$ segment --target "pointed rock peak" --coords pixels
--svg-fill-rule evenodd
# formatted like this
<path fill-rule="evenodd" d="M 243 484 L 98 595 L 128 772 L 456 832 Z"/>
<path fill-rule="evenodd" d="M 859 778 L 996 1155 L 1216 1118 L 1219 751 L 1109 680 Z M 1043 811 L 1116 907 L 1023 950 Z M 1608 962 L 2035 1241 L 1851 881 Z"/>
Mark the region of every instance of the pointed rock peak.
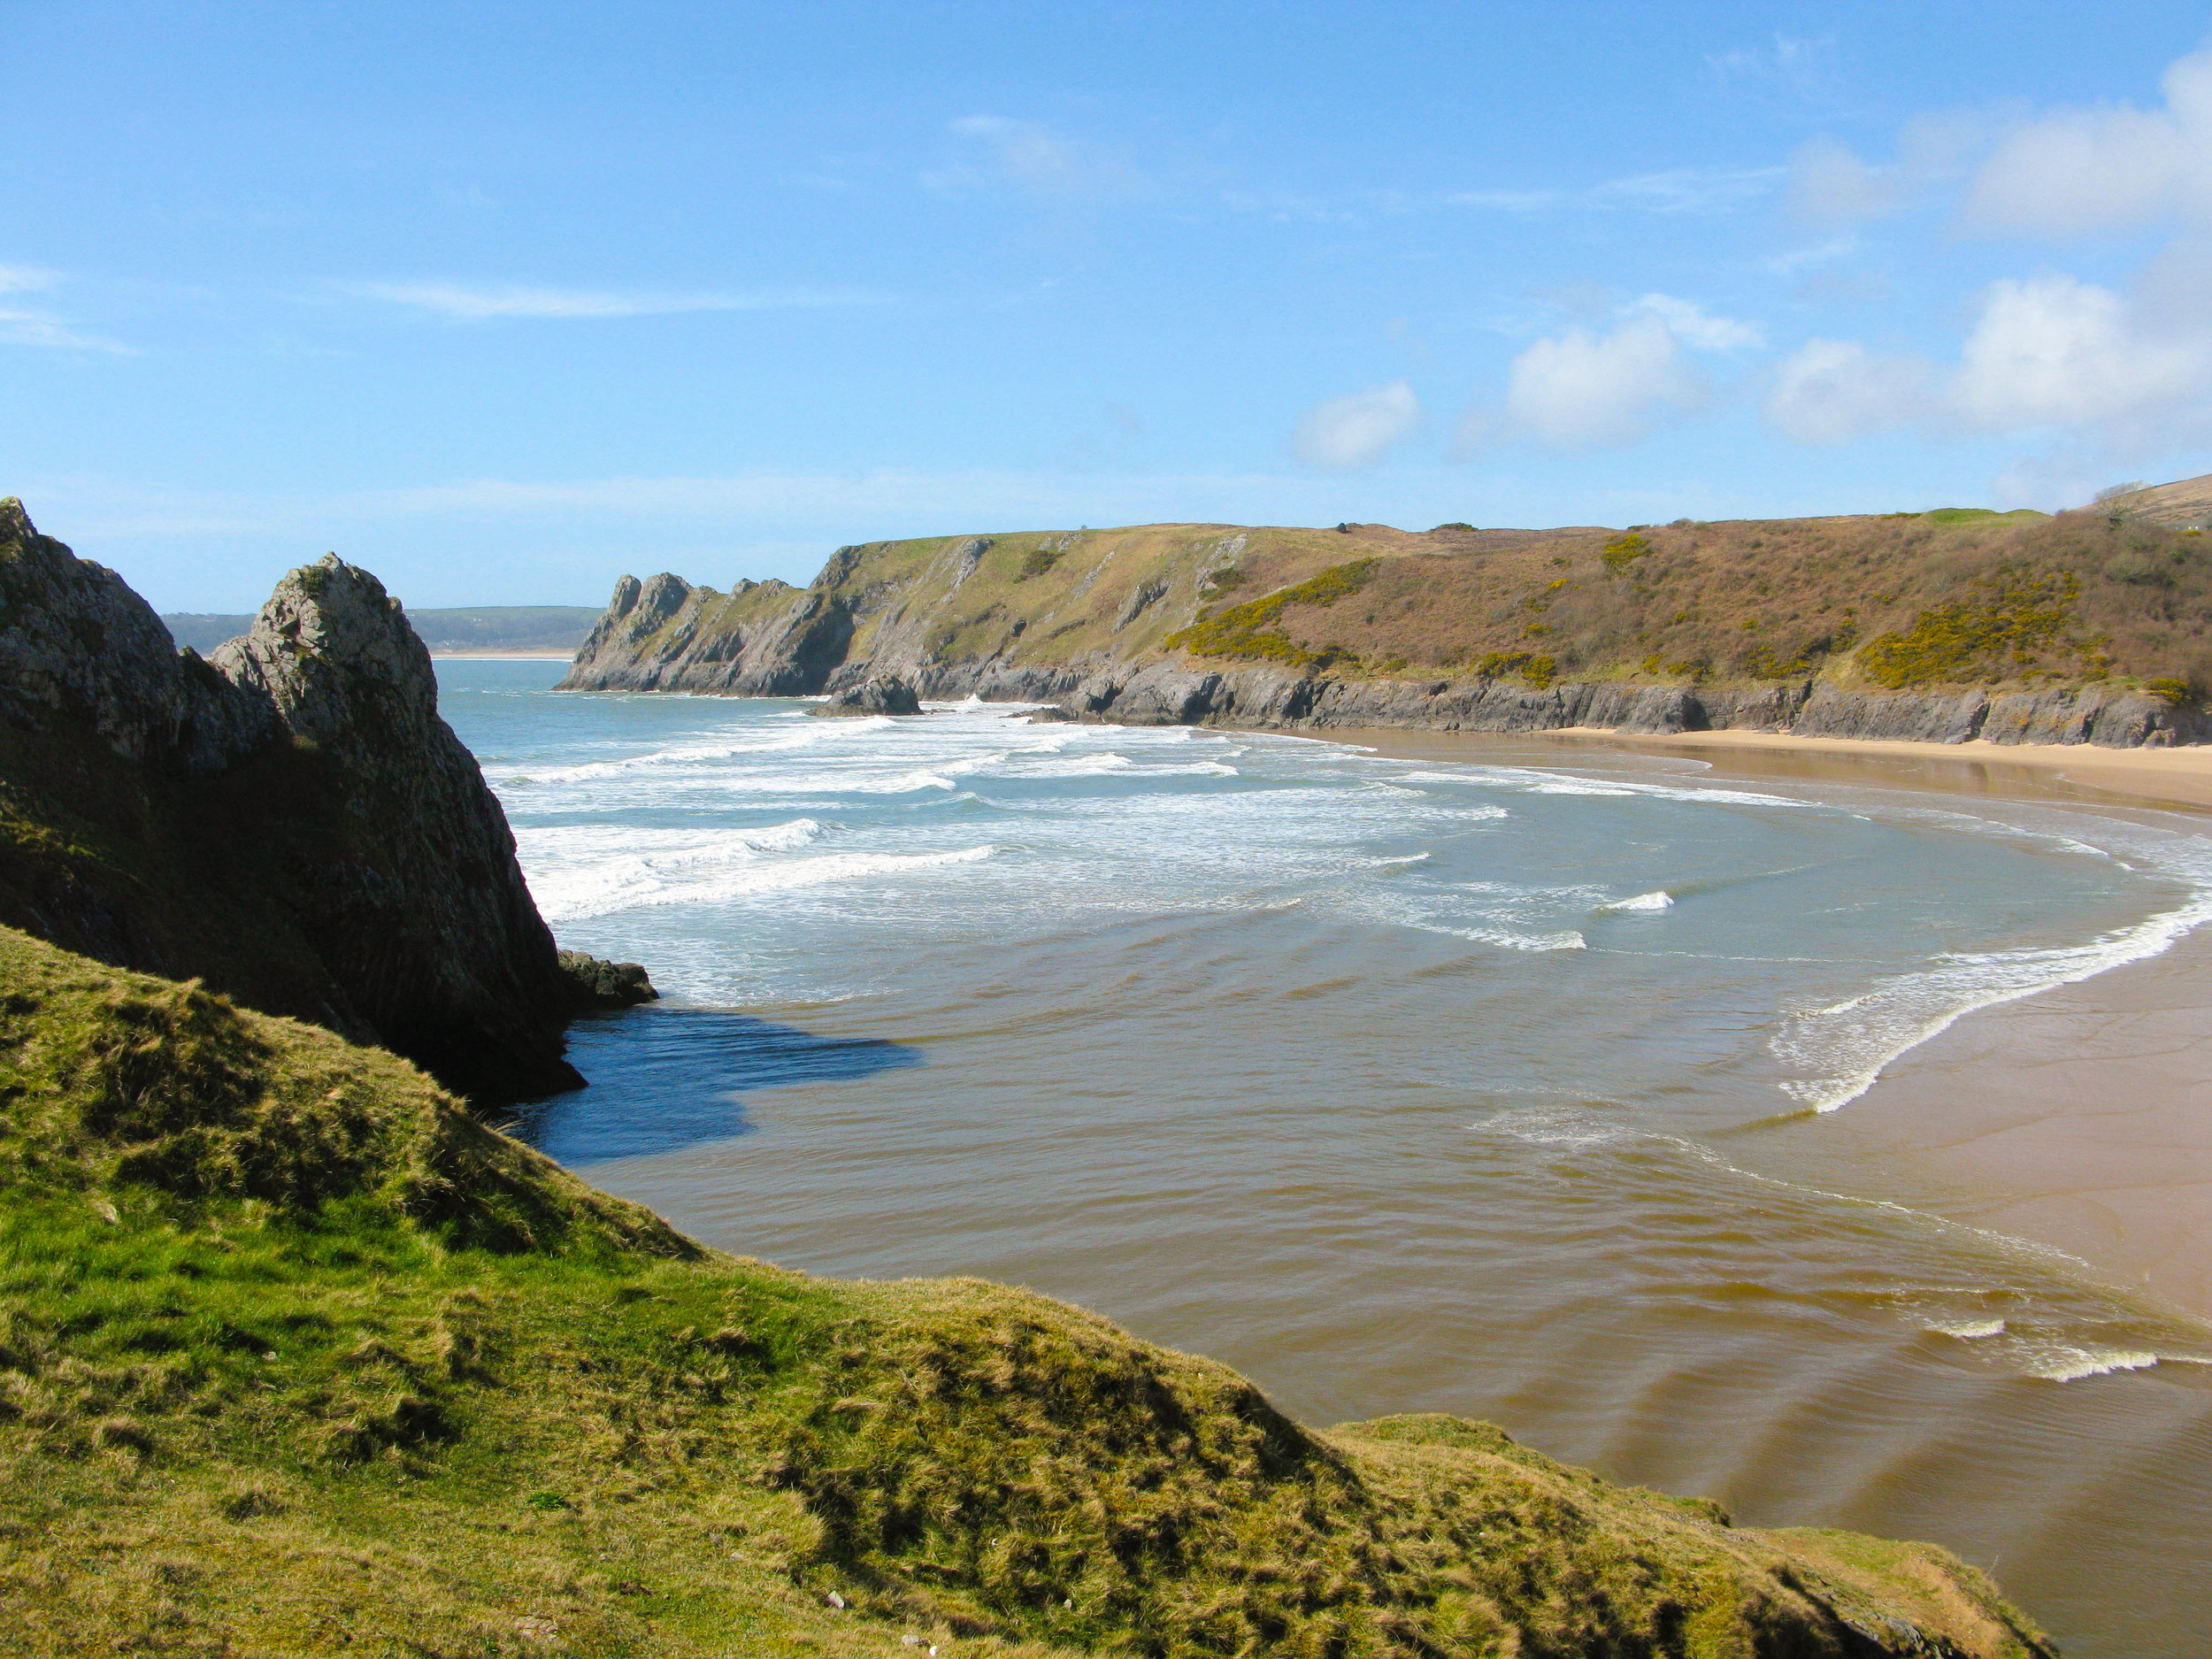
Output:
<path fill-rule="evenodd" d="M 328 657 L 392 680 L 412 680 L 430 676 L 429 656 L 406 619 L 403 606 L 390 597 L 376 576 L 331 554 L 282 578 L 257 616 L 250 638 L 283 641 L 297 651 Z"/>
<path fill-rule="evenodd" d="M 642 586 L 635 576 L 626 573 L 618 578 L 608 607 L 607 616 L 608 619 L 617 619 L 626 616 L 636 606 Z"/>
<path fill-rule="evenodd" d="M 27 541 L 38 534 L 19 498 L 10 496 L 0 499 L 0 541 Z"/>
<path fill-rule="evenodd" d="M 637 607 L 641 619 L 657 624 L 673 615 L 691 595 L 692 587 L 680 576 L 664 572 L 654 576 L 644 584 Z"/>

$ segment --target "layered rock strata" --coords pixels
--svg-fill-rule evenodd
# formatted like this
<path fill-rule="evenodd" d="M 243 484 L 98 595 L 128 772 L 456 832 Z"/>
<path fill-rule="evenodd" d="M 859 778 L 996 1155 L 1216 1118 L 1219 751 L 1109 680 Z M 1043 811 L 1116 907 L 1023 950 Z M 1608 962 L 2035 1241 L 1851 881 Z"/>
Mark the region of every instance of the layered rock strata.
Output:
<path fill-rule="evenodd" d="M 17 501 L 0 505 L 0 919 L 116 965 L 204 980 L 265 1011 L 299 1016 L 408 1056 L 457 1091 L 488 1101 L 541 1095 L 580 1081 L 562 1057 L 564 1023 L 588 995 L 563 968 L 516 862 L 513 837 L 472 757 L 440 718 L 428 651 L 373 575 L 331 557 L 286 576 L 246 633 L 206 658 L 175 649 L 153 611 L 118 576 L 36 532 Z"/>

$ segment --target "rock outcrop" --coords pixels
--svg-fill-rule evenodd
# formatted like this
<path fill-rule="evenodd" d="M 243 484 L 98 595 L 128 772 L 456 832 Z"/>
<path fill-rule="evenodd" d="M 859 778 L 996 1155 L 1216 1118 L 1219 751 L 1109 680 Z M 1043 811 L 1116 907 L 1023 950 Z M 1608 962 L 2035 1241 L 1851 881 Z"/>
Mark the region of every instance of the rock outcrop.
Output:
<path fill-rule="evenodd" d="M 641 964 L 607 961 L 579 951 L 559 950 L 558 964 L 570 983 L 573 1005 L 580 1010 L 618 1009 L 658 999 L 658 995 Z"/>
<path fill-rule="evenodd" d="M 152 611 L 115 575 L 36 532 L 17 502 L 0 503 L 0 919 L 117 965 L 203 980 L 265 1011 L 298 1016 L 403 1054 L 472 1098 L 500 1101 L 549 1093 L 580 1081 L 562 1057 L 562 1028 L 579 995 L 524 883 L 505 819 L 471 755 L 439 717 L 429 654 L 374 576 L 331 557 L 285 577 L 249 631 L 203 659 L 174 649 Z"/>
<path fill-rule="evenodd" d="M 920 704 L 913 687 L 895 676 L 875 676 L 857 686 L 834 695 L 826 703 L 808 711 L 810 715 L 825 717 L 909 716 L 920 714 Z"/>

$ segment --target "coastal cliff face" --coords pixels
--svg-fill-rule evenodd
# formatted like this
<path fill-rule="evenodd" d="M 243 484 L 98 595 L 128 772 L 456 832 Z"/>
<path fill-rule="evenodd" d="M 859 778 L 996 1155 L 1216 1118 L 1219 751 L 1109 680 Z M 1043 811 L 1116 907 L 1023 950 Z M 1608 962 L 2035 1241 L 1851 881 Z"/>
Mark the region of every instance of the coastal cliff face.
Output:
<path fill-rule="evenodd" d="M 373 576 L 332 557 L 285 577 L 249 631 L 204 659 L 174 648 L 152 611 L 115 575 L 36 532 L 18 502 L 0 503 L 0 919 L 111 964 L 204 980 L 257 1009 L 301 1017 L 406 1055 L 460 1092 L 488 1101 L 541 1095 L 580 1081 L 561 1056 L 565 1019 L 586 1000 L 532 903 L 502 811 L 470 755 L 440 718 L 428 652 Z"/>
<path fill-rule="evenodd" d="M 727 595 L 664 572 L 643 582 L 626 575 L 563 683 L 565 688 L 800 695 L 847 693 L 875 678 L 897 678 L 923 695 L 1052 703 L 1079 719 L 1319 728 L 1396 726 L 1494 733 L 1598 726 L 1645 734 L 1728 727 L 1835 737 L 2133 746 L 2199 742 L 2208 733 L 2199 701 L 2211 686 L 2212 563 L 2199 532 L 2105 513 L 2001 515 L 1962 511 L 1855 518 L 1528 532 L 1448 526 L 1423 534 L 1351 524 L 1333 531 L 1187 525 L 878 543 L 839 549 L 808 588 L 746 582 Z"/>

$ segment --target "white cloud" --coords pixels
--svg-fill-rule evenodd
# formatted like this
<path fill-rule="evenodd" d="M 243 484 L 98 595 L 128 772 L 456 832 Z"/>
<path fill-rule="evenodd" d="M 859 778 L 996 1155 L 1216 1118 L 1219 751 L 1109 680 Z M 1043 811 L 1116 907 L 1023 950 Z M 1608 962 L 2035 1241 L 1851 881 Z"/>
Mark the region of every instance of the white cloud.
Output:
<path fill-rule="evenodd" d="M 2125 300 L 2113 290 L 2057 274 L 1993 283 L 1965 345 L 1953 394 L 1960 410 L 1978 425 L 1993 430 L 2133 422 L 2202 401 L 2212 358 L 2205 335 L 2199 331 L 2155 333 L 2141 328 Z"/>
<path fill-rule="evenodd" d="M 1515 358 L 1510 367 L 1506 408 L 1512 429 L 1556 449 L 1609 447 L 1632 442 L 1645 435 L 1662 410 L 1694 404 L 1703 390 L 1667 320 L 1648 309 L 1632 315 L 1610 334 L 1598 335 L 1580 326 L 1534 343 Z"/>
<path fill-rule="evenodd" d="M 515 285 L 478 286 L 432 281 L 407 283 L 363 283 L 345 285 L 347 291 L 365 297 L 435 311 L 457 319 L 471 320 L 506 318 L 548 319 L 603 319 L 697 312 L 733 311 L 822 307 L 873 303 L 873 296 L 849 290 L 774 289 L 743 292 L 680 294 L 572 290 Z"/>
<path fill-rule="evenodd" d="M 34 291 L 51 287 L 57 279 L 57 273 L 38 268 L 20 266 L 0 266 L 0 293 Z"/>
<path fill-rule="evenodd" d="M 1410 385 L 1402 380 L 1323 402 L 1300 419 L 1290 443 L 1296 458 L 1310 465 L 1337 468 L 1353 468 L 1371 465 L 1415 428 L 1423 412 Z"/>
<path fill-rule="evenodd" d="M 979 185 L 993 177 L 1041 196 L 1062 200 L 1135 196 L 1144 191 L 1148 182 L 1139 169 L 1122 154 L 1087 142 L 1057 135 L 1040 124 L 994 115 L 974 115 L 953 120 L 948 129 L 957 137 L 982 147 L 989 165 L 987 172 L 964 160 L 948 170 L 925 176 L 924 182 L 935 189 L 955 189 Z"/>
<path fill-rule="evenodd" d="M 2001 280 L 1985 290 L 1955 368 L 1942 377 L 1920 357 L 1875 355 L 1858 342 L 1824 339 L 1805 342 L 1779 368 L 1764 405 L 1768 422 L 1799 442 L 1834 444 L 1916 421 L 1945 419 L 1991 433 L 2055 429 L 2078 454 L 2065 465 L 2077 472 L 2096 457 L 2097 466 L 2207 430 L 2207 392 L 2212 386 L 2212 334 L 2200 319 L 2149 313 L 2120 292 L 2052 273 L 2027 280 Z"/>
<path fill-rule="evenodd" d="M 2062 112 L 2017 127 L 2001 140 L 1972 180 L 1962 217 L 1970 227 L 1989 232 L 2069 236 L 2131 228 L 2176 217 L 2212 218 L 2212 46 L 2171 64 L 2162 78 L 2165 107 L 2148 112 L 2128 108 Z"/>
<path fill-rule="evenodd" d="M 1932 411 L 1934 403 L 1933 370 L 1921 358 L 1876 356 L 1856 342 L 1813 338 L 1782 364 L 1764 404 L 1766 420 L 1786 435 L 1807 444 L 1831 444 L 1847 442 L 1907 423 Z"/>
<path fill-rule="evenodd" d="M 1723 351 L 1764 345 L 1764 330 L 1759 324 L 1710 315 L 1692 302 L 1654 292 L 1636 300 L 1626 310 L 1631 316 L 1641 311 L 1659 317 L 1679 342 L 1698 349 Z"/>

